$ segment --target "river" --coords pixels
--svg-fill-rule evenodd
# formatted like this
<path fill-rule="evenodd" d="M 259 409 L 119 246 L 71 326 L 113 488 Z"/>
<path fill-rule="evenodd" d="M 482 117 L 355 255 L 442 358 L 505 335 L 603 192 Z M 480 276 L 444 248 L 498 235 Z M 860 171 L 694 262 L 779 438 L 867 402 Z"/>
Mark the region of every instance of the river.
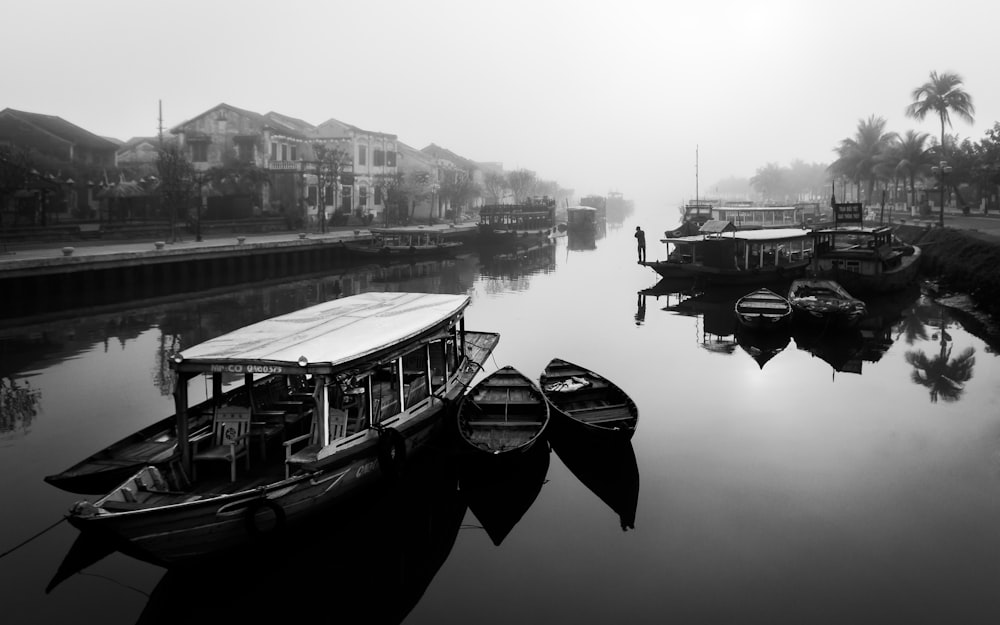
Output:
<path fill-rule="evenodd" d="M 992 622 L 1000 607 L 1000 366 L 994 350 L 917 290 L 870 303 L 871 315 L 856 333 L 835 338 L 798 335 L 756 345 L 736 332 L 731 293 L 681 294 L 659 286 L 654 272 L 636 264 L 632 231 L 640 223 L 647 232 L 651 260 L 660 252 L 658 217 L 650 215 L 611 225 L 594 240 L 561 239 L 520 259 L 481 258 L 471 253 L 449 260 L 331 270 L 322 275 L 55 316 L 42 314 L 0 327 L 3 412 L 0 416 L 0 487 L 5 509 L 0 518 L 0 603 L 6 623 L 102 622 L 106 624 L 176 622 L 261 622 L 265 615 L 303 622 L 362 622 L 421 623 L 888 623 Z M 371 290 L 468 293 L 473 301 L 466 314 L 467 328 L 500 332 L 501 340 L 485 370 L 511 364 L 535 379 L 553 356 L 586 365 L 620 384 L 636 402 L 641 416 L 631 447 L 587 455 L 555 448 L 522 486 L 530 504 L 497 545 L 485 529 L 497 521 L 458 487 L 475 481 L 415 463 L 413 475 L 351 520 L 276 558 L 223 563 L 212 569 L 168 571 L 114 552 L 47 589 L 79 533 L 59 518 L 79 496 L 50 487 L 42 479 L 172 410 L 168 354 L 248 323 L 336 297 Z"/>

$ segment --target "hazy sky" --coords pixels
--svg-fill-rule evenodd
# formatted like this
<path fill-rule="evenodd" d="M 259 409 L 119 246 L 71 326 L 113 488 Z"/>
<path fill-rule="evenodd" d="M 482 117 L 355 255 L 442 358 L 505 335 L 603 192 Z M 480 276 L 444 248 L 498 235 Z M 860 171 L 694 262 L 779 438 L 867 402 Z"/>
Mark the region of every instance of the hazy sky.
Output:
<path fill-rule="evenodd" d="M 674 207 L 695 194 L 695 152 L 698 145 L 700 195 L 711 194 L 711 184 L 730 175 L 749 176 L 769 161 L 785 166 L 795 159 L 829 164 L 838 141 L 853 134 L 859 120 L 873 114 L 887 118 L 891 131 L 914 129 L 939 135 L 937 120 L 915 121 L 904 116 L 913 89 L 928 80 L 931 70 L 960 73 L 977 109 L 974 126 L 955 119 L 953 132 L 977 140 L 1000 118 L 999 7 L 983 0 L 760 1 L 508 0 L 256 1 L 34 0 L 4 3 L 0 11 L 0 109 L 6 107 L 59 116 L 100 135 L 124 138 L 156 135 L 159 101 L 167 129 L 222 102 L 261 113 L 275 111 L 318 124 L 332 117 L 365 129 L 392 133 L 416 149 L 433 142 L 477 161 L 501 161 L 507 169 L 528 168 L 583 195 L 619 190 L 643 208 Z"/>

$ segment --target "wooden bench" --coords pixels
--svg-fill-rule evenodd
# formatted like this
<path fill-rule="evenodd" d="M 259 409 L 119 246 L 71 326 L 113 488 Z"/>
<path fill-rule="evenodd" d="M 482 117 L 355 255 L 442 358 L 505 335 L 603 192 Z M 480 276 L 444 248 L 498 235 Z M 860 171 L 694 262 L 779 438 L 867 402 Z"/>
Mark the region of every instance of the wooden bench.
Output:
<path fill-rule="evenodd" d="M 611 405 L 589 408 L 584 408 L 565 411 L 574 418 L 587 423 L 600 423 L 630 419 L 633 417 L 626 404 Z"/>
<path fill-rule="evenodd" d="M 473 427 L 481 426 L 492 427 L 500 426 L 515 427 L 519 426 L 526 427 L 536 427 L 542 425 L 543 421 L 519 421 L 515 420 L 511 421 L 499 421 L 501 420 L 491 421 L 484 420 L 482 421 L 470 421 L 468 426 Z"/>

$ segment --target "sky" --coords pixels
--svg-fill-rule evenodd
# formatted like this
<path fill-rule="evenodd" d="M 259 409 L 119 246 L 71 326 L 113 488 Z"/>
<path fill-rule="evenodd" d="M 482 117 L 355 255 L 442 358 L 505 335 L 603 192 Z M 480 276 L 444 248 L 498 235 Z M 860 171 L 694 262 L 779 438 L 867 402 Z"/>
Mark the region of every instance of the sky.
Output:
<path fill-rule="evenodd" d="M 273 111 L 319 124 L 331 117 L 367 130 L 385 132 L 418 149 L 433 143 L 476 161 L 501 162 L 507 170 L 525 168 L 582 196 L 618 191 L 642 208 L 671 210 L 689 199 L 711 195 L 713 183 L 731 176 L 749 177 L 766 164 L 829 163 L 840 140 L 853 135 L 859 121 L 873 115 L 886 118 L 889 131 L 941 133 L 936 117 L 918 121 L 904 116 L 914 89 L 927 81 L 931 71 L 959 73 L 976 109 L 974 125 L 954 118 L 952 133 L 978 141 L 1000 118 L 1000 50 L 995 43 L 1000 6 L 980 0 L 841 0 L 837 2 L 760 0 L 493 0 L 383 0 L 376 2 L 333 0 L 172 0 L 166 3 L 143 0 L 36 0 L 4 3 L 0 11 L 0 107 L 59 116 L 94 133 L 123 140 L 157 134 L 160 106 L 165 130 L 223 103 L 261 113 Z"/>

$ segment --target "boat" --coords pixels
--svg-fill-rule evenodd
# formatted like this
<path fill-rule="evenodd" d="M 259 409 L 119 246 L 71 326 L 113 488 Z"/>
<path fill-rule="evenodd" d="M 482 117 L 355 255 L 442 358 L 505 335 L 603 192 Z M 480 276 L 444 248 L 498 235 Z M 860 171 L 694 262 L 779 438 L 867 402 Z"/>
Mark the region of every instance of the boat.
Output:
<path fill-rule="evenodd" d="M 793 309 L 796 321 L 822 325 L 828 328 L 853 328 L 865 317 L 867 311 L 866 303 L 852 295 L 836 281 L 823 279 L 797 279 L 792 282 L 788 291 L 788 300 Z"/>
<path fill-rule="evenodd" d="M 567 218 L 566 222 L 567 226 L 567 231 L 571 233 L 590 233 L 596 230 L 598 219 L 598 209 L 590 206 L 577 205 L 568 207 L 566 209 Z"/>
<path fill-rule="evenodd" d="M 451 238 L 451 225 L 436 225 L 428 226 L 412 226 L 377 228 L 370 228 L 371 237 L 356 241 L 342 241 L 341 245 L 356 256 L 371 257 L 371 256 L 392 257 L 438 256 L 447 255 L 462 247 L 463 242 Z"/>
<path fill-rule="evenodd" d="M 490 374 L 475 385 L 462 399 L 458 407 L 457 422 L 460 438 L 473 450 L 496 456 L 523 453 L 540 440 L 549 422 L 549 406 L 544 396 L 532 380 L 511 366 L 505 366 Z"/>
<path fill-rule="evenodd" d="M 176 417 L 169 415 L 111 444 L 60 472 L 46 476 L 43 480 L 56 487 L 73 493 L 93 495 L 105 493 L 147 465 L 155 465 L 164 470 L 178 455 Z M 281 399 L 260 406 L 259 413 L 270 415 L 277 410 L 289 426 L 311 416 L 314 402 L 311 394 L 301 387 L 302 378 L 290 379 Z M 211 399 L 192 407 L 186 428 L 191 437 L 204 436 L 212 426 Z M 252 395 L 267 397 L 272 395 L 272 387 L 280 380 L 263 378 L 254 381 Z M 241 386 L 224 393 L 223 403 L 241 403 L 247 401 L 248 394 L 246 388 Z"/>
<path fill-rule="evenodd" d="M 521 204 L 498 204 L 482 206 L 479 210 L 477 243 L 482 249 L 530 246 L 532 242 L 551 236 L 556 229 L 555 215 L 556 201 L 546 196 L 530 198 Z"/>
<path fill-rule="evenodd" d="M 594 437 L 564 424 L 554 423 L 549 438 L 553 450 L 561 461 L 579 481 L 616 513 L 622 531 L 634 530 L 639 492 L 639 472 L 632 441 L 621 437 Z"/>
<path fill-rule="evenodd" d="M 525 514 L 537 498 L 545 481 L 550 461 L 550 448 L 548 440 L 543 437 L 537 444 L 533 445 L 524 453 L 513 455 L 501 462 L 484 461 L 480 455 L 468 455 L 460 458 L 458 471 L 459 489 L 468 508 L 475 516 L 495 546 L 499 546 Z"/>
<path fill-rule="evenodd" d="M 751 330 L 764 331 L 773 331 L 787 328 L 792 318 L 792 307 L 786 298 L 766 288 L 760 288 L 739 298 L 736 302 L 734 308 L 737 319 L 742 326 Z"/>
<path fill-rule="evenodd" d="M 561 359 L 552 359 L 545 368 L 540 378 L 540 386 L 553 411 L 553 419 L 560 418 L 573 429 L 588 432 L 631 439 L 638 422 L 638 410 L 634 402 L 622 389 L 612 382 L 590 370 Z"/>
<path fill-rule="evenodd" d="M 920 247 L 902 243 L 896 239 L 891 227 L 885 227 L 842 226 L 812 230 L 814 252 L 809 273 L 814 277 L 834 280 L 853 293 L 868 294 L 891 292 L 904 289 L 916 280 L 922 254 Z"/>
<path fill-rule="evenodd" d="M 813 242 L 809 231 L 798 228 L 782 228 L 739 230 L 731 223 L 712 220 L 705 223 L 697 235 L 669 236 L 660 240 L 668 246 L 668 260 L 644 263 L 663 277 L 676 278 L 688 276 L 709 285 L 764 285 L 787 281 L 803 275 L 810 264 Z"/>
<path fill-rule="evenodd" d="M 176 454 L 162 463 L 146 465 L 98 498 L 73 504 L 67 518 L 76 529 L 109 537 L 121 552 L 168 565 L 246 548 L 256 540 L 278 533 L 385 480 L 397 479 L 454 407 L 498 342 L 499 334 L 465 330 L 464 313 L 471 300 L 468 296 L 419 293 L 365 293 L 322 303 L 247 326 L 184 350 L 170 359 L 174 375 Z M 259 410 L 303 377 L 311 388 L 313 407 L 306 427 L 286 421 L 293 412 Z M 211 414 L 209 432 L 189 432 L 189 425 L 200 410 Z M 188 405 L 189 389 L 211 388 L 210 402 Z M 224 385 L 242 379 L 245 393 L 235 396 L 224 392 Z"/>

